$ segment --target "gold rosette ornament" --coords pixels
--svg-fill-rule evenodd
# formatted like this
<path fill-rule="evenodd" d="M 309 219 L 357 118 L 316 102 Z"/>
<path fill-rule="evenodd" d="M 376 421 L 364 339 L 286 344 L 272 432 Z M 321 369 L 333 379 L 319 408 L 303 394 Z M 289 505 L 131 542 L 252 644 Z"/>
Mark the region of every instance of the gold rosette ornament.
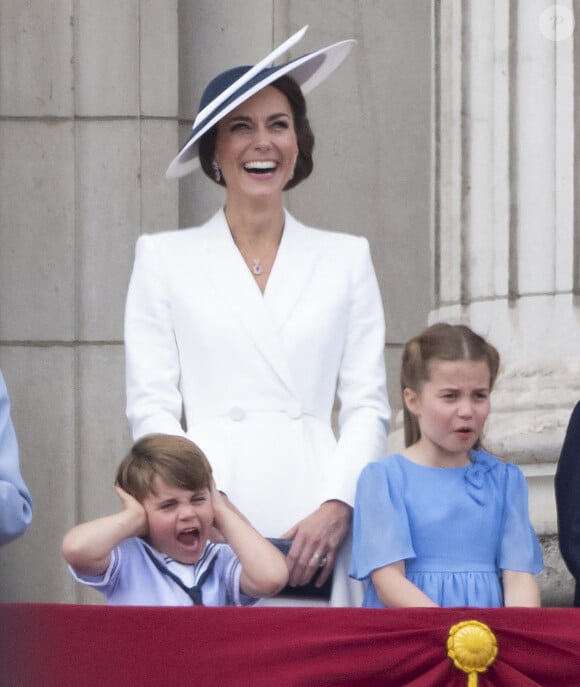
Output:
<path fill-rule="evenodd" d="M 472 620 L 458 623 L 450 628 L 447 644 L 448 656 L 453 662 L 456 668 L 464 672 L 468 675 L 467 687 L 478 687 L 478 674 L 486 671 L 496 658 L 498 650 L 496 637 L 488 626 L 478 621 Z"/>

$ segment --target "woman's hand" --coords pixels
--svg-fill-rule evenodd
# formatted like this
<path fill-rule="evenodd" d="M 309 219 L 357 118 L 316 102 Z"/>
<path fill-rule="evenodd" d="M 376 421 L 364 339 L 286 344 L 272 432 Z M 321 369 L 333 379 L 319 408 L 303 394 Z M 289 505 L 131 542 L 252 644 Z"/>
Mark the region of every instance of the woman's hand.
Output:
<path fill-rule="evenodd" d="M 289 570 L 289 584 L 294 586 L 307 584 L 320 571 L 316 581 L 316 586 L 322 586 L 333 570 L 338 550 L 350 526 L 352 514 L 352 508 L 342 501 L 336 500 L 330 500 L 323 503 L 319 508 L 281 536 L 294 540 L 287 556 L 287 562 Z"/>

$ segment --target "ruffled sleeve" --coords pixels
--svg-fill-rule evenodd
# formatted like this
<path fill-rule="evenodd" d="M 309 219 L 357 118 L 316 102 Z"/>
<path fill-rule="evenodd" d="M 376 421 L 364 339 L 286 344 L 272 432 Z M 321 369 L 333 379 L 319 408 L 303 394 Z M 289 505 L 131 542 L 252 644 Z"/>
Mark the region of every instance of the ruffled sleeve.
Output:
<path fill-rule="evenodd" d="M 403 496 L 405 492 L 403 474 L 396 460 L 391 456 L 385 460 L 367 465 L 363 470 L 358 480 L 353 519 L 353 554 L 349 573 L 351 577 L 361 580 L 369 579 L 372 571 L 397 561 L 416 557 L 412 544 L 408 518 Z"/>
<path fill-rule="evenodd" d="M 497 564 L 499 569 L 538 574 L 543 568 L 543 559 L 541 546 L 530 522 L 528 506 L 528 491 L 525 477 L 518 466 L 511 464 L 506 464 L 506 477 L 503 528 Z"/>

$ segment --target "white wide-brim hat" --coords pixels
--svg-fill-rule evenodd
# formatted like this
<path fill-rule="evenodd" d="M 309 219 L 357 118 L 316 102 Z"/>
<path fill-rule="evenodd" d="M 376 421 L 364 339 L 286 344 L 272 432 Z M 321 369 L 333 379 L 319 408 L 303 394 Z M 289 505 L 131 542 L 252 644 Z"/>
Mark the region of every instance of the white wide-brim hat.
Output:
<path fill-rule="evenodd" d="M 271 66 L 274 61 L 302 38 L 309 26 L 305 26 L 254 66 L 239 66 L 221 73 L 210 82 L 202 94 L 198 113 L 194 121 L 191 135 L 167 169 L 166 176 L 170 178 L 182 177 L 192 172 L 199 166 L 198 143 L 202 136 L 226 115 L 259 91 L 283 75 L 290 75 L 301 88 L 303 94 L 307 93 L 325 80 L 346 58 L 356 41 L 351 39 L 338 42 L 300 57 L 278 66 Z"/>

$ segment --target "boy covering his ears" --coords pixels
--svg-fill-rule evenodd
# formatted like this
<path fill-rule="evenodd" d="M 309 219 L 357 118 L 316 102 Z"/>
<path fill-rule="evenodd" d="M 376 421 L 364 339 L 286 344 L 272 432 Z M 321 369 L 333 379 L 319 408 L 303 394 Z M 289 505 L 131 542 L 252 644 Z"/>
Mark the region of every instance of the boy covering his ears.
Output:
<path fill-rule="evenodd" d="M 62 546 L 63 554 L 76 580 L 100 590 L 111 605 L 206 606 L 238 606 L 255 604 L 261 597 L 273 596 L 284 587 L 288 579 L 288 569 L 283 555 L 256 531 L 216 488 L 208 460 L 194 443 L 182 437 L 157 434 L 145 436 L 137 442 L 119 466 L 114 488 L 123 504 L 119 512 L 77 525 L 65 535 Z M 215 543 L 209 539 L 214 525 L 227 543 Z"/>

